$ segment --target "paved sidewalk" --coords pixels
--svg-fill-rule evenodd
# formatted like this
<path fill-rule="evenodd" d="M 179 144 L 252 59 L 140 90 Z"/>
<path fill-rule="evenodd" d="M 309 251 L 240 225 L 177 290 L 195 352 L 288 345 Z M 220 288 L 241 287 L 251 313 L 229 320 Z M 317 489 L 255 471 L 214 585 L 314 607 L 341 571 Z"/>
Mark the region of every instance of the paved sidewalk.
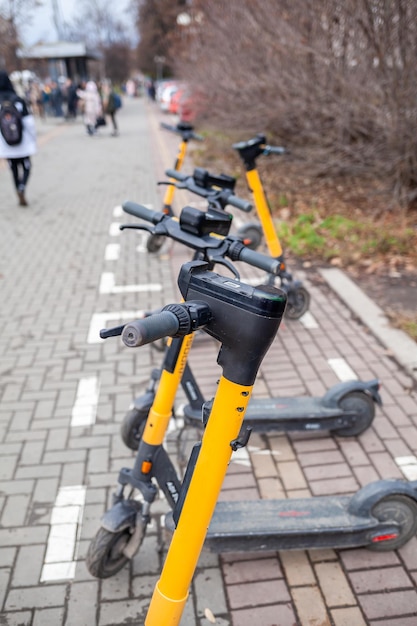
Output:
<path fill-rule="evenodd" d="M 145 235 L 131 231 L 120 232 L 117 225 L 128 220 L 119 209 L 122 201 L 129 199 L 159 208 L 163 190 L 156 185 L 166 167 L 173 166 L 178 138 L 159 128 L 160 114 L 155 106 L 138 99 L 125 101 L 119 116 L 121 136 L 113 139 L 107 127 L 94 138 L 87 137 L 80 121 L 70 124 L 49 120 L 40 130 L 40 144 L 27 194 L 30 208 L 18 208 L 7 167 L 0 167 L 0 285 L 1 309 L 0 366 L 0 623 L 10 626 L 115 626 L 142 623 L 163 559 L 161 517 L 168 507 L 162 499 L 155 504 L 153 521 L 139 554 L 116 577 L 101 582 L 92 578 L 85 566 L 85 554 L 109 503 L 120 467 L 132 465 L 134 456 L 121 442 L 119 428 L 130 402 L 146 386 L 151 368 L 160 365 L 161 355 L 149 346 L 130 351 L 117 339 L 99 340 L 98 329 L 133 318 L 138 311 L 177 301 L 176 273 L 189 254 L 177 244 L 167 244 L 159 256 L 151 257 L 145 250 Z M 311 312 L 300 322 L 284 322 L 263 364 L 255 388 L 256 396 L 320 395 L 344 377 L 380 378 L 383 402 L 370 429 L 357 438 L 293 434 L 252 435 L 248 449 L 236 455 L 225 482 L 222 499 L 247 499 L 349 494 L 376 478 L 417 478 L 417 399 L 414 380 L 377 335 L 329 288 L 306 283 L 311 293 Z M 255 621 L 262 626 L 415 626 L 417 622 L 417 541 L 415 537 L 398 552 L 375 553 L 364 549 L 228 554 L 221 557 L 203 552 L 181 626 L 250 626 Z M 219 371 L 214 343 L 203 336 L 194 341 L 190 362 L 205 396 L 213 395 Z M 174 428 L 167 441 L 169 452 L 186 454 L 197 434 L 191 427 L 179 437 Z M 189 200 L 177 193 L 177 207 Z M 243 275 L 251 280 L 256 273 L 243 269 Z"/>

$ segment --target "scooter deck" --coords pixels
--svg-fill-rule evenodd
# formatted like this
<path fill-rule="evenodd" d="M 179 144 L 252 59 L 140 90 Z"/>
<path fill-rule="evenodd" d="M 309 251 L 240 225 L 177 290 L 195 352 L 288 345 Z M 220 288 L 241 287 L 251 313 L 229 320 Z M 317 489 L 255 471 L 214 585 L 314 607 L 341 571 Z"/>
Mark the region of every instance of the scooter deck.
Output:
<path fill-rule="evenodd" d="M 355 547 L 368 544 L 378 523 L 376 519 L 370 516 L 362 517 L 354 515 L 348 512 L 350 497 L 321 497 L 317 498 L 290 500 L 274 500 L 223 502 L 218 503 L 209 528 L 205 544 L 212 552 L 245 551 L 267 551 L 285 549 L 297 549 L 330 547 L 334 548 Z"/>
<path fill-rule="evenodd" d="M 265 424 L 265 430 L 269 430 L 273 427 L 277 430 L 284 428 L 288 430 L 300 430 L 302 422 L 304 430 L 313 430 L 323 429 L 326 420 L 332 421 L 332 427 L 336 428 L 345 426 L 346 414 L 338 406 L 325 407 L 319 398 L 305 397 L 295 398 L 251 398 L 245 416 L 245 425 L 255 424 L 258 432 Z M 193 409 L 190 404 L 184 407 L 184 417 L 191 421 L 201 421 L 201 409 Z M 333 424 L 334 420 L 340 420 L 340 424 Z"/>

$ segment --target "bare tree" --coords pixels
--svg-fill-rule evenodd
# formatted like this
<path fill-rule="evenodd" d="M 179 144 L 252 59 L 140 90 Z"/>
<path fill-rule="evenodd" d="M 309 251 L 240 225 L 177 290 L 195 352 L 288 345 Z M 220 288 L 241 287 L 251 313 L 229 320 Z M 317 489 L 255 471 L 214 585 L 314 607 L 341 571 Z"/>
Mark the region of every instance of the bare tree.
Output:
<path fill-rule="evenodd" d="M 65 25 L 69 40 L 83 40 L 89 45 L 98 49 L 103 54 L 102 74 L 116 82 L 122 82 L 129 75 L 132 64 L 132 44 L 129 33 L 126 28 L 126 24 L 121 20 L 117 11 L 117 6 L 104 0 L 78 0 L 78 13 L 71 23 Z"/>
<path fill-rule="evenodd" d="M 138 64 L 142 71 L 156 78 L 158 62 L 154 59 L 164 59 L 164 65 L 165 75 L 171 75 L 175 61 L 175 44 L 178 33 L 177 17 L 187 6 L 187 0 L 132 0 L 131 6 L 135 16 L 137 27 L 140 37 L 137 53 Z"/>
<path fill-rule="evenodd" d="M 17 54 L 17 51 L 20 45 L 20 29 L 23 24 L 27 24 L 31 22 L 33 10 L 42 4 L 38 0 L 2 0 L 0 3 L 0 67 L 4 67 L 9 71 L 20 69 L 21 61 Z"/>
<path fill-rule="evenodd" d="M 179 57 L 177 72 L 205 89 L 214 122 L 229 129 L 266 130 L 292 146 L 304 160 L 310 172 L 322 175 L 372 174 L 390 182 L 395 199 L 403 205 L 411 203 L 417 195 L 417 4 L 414 0 L 255 0 L 203 1 L 193 0 L 193 33 Z"/>

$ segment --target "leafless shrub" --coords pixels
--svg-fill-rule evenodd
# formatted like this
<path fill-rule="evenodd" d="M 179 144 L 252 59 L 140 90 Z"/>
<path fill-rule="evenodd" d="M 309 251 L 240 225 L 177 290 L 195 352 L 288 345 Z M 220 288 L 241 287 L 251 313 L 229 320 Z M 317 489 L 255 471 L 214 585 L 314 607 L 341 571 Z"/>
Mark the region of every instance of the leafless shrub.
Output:
<path fill-rule="evenodd" d="M 194 0 L 188 36 L 182 38 L 183 46 L 178 55 L 178 72 L 194 83 L 204 87 L 209 103 L 209 115 L 216 126 L 253 132 L 265 131 L 291 146 L 297 155 L 304 159 L 310 172 L 319 175 L 372 175 L 388 182 L 394 199 L 403 206 L 409 206 L 417 196 L 417 3 L 413 0 L 237 0 L 205 2 Z"/>

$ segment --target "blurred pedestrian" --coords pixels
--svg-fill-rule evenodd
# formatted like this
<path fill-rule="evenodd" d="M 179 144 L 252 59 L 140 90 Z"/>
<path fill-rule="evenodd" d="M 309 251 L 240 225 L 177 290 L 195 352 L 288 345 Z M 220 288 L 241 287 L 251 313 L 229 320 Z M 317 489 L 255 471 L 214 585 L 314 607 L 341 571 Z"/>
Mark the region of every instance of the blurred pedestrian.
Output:
<path fill-rule="evenodd" d="M 52 81 L 51 86 L 51 92 L 50 96 L 51 104 L 55 117 L 63 117 L 63 95 L 60 86 L 56 81 Z"/>
<path fill-rule="evenodd" d="M 66 89 L 66 100 L 67 106 L 66 119 L 75 119 L 77 115 L 77 105 L 78 99 L 77 92 L 77 88 L 72 79 L 68 78 L 65 85 Z"/>
<path fill-rule="evenodd" d="M 17 95 L 6 71 L 0 69 L 0 158 L 7 159 L 13 178 L 20 206 L 28 206 L 25 194 L 26 188 L 31 171 L 31 156 L 37 152 L 35 121 L 24 100 Z"/>
<path fill-rule="evenodd" d="M 113 88 L 110 80 L 103 81 L 102 90 L 102 95 L 103 107 L 106 114 L 110 116 L 112 123 L 113 130 L 111 134 L 114 136 L 118 136 L 119 133 L 116 118 L 116 114 L 119 108 L 121 108 L 121 97 L 115 92 Z"/>
<path fill-rule="evenodd" d="M 77 90 L 77 96 L 83 100 L 84 104 L 84 122 L 88 133 L 91 137 L 96 131 L 96 124 L 98 119 L 103 117 L 103 110 L 100 95 L 96 83 L 93 81 L 88 81 L 85 86 L 85 90 Z"/>

